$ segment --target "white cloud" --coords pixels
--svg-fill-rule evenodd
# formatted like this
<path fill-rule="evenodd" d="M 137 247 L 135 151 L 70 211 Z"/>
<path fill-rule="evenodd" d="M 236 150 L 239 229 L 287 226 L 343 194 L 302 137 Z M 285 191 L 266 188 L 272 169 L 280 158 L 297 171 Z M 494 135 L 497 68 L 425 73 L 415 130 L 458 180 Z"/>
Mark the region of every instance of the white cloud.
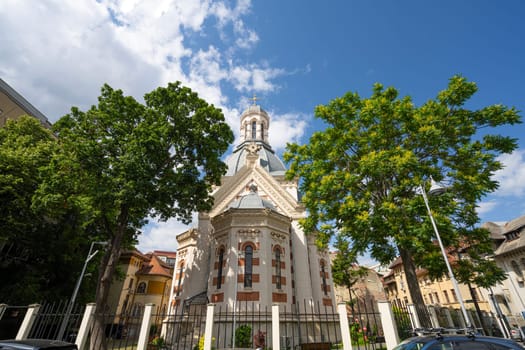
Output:
<path fill-rule="evenodd" d="M 478 206 L 477 211 L 478 215 L 482 216 L 487 213 L 491 211 L 498 206 L 499 203 L 497 201 L 493 200 L 489 200 L 489 201 L 482 202 L 478 204 Z"/>
<path fill-rule="evenodd" d="M 97 102 L 101 86 L 106 83 L 141 101 L 144 94 L 169 82 L 178 80 L 198 93 L 200 97 L 222 109 L 227 121 L 237 136 L 239 132 L 239 116 L 247 104 L 240 105 L 238 94 L 277 91 L 279 87 L 275 80 L 288 73 L 265 62 L 246 61 L 242 53 L 253 49 L 259 39 L 257 33 L 247 25 L 244 17 L 251 12 L 251 0 L 224 1 L 198 0 L 158 0 L 153 3 L 139 0 L 78 0 L 72 1 L 44 0 L 35 2 L 30 0 L 3 0 L 0 9 L 0 47 L 9 49 L 9 54 L 0 55 L 0 76 L 54 122 L 69 111 L 72 105 L 84 109 Z M 148 225 L 140 239 L 140 249 L 144 251 L 159 249 L 171 250 L 176 248 L 175 235 L 184 231 L 187 227 L 175 221 Z M 306 125 L 299 114 L 271 115 L 272 119 L 270 142 L 275 149 L 283 149 L 287 141 L 297 141 L 304 133 Z M 218 30 L 220 40 L 210 39 L 216 36 Z"/>
<path fill-rule="evenodd" d="M 145 253 L 156 250 L 176 251 L 178 244 L 176 238 L 176 236 L 194 226 L 194 224 L 186 225 L 174 219 L 171 219 L 165 222 L 158 222 L 151 218 L 151 223 L 144 227 L 142 235 L 139 236 L 139 242 L 137 249 L 143 253 Z M 198 213 L 193 213 L 192 222 L 195 223 L 197 222 Z"/>
<path fill-rule="evenodd" d="M 501 155 L 498 160 L 504 164 L 504 168 L 496 172 L 494 177 L 500 184 L 500 186 L 494 194 L 496 196 L 515 196 L 517 197 L 525 195 L 525 149 L 515 150 L 512 154 Z"/>
<path fill-rule="evenodd" d="M 296 113 L 275 114 L 269 113 L 271 117 L 269 136 L 270 145 L 277 150 L 283 150 L 288 142 L 292 142 L 299 143 L 306 130 L 308 117 L 304 114 Z"/>

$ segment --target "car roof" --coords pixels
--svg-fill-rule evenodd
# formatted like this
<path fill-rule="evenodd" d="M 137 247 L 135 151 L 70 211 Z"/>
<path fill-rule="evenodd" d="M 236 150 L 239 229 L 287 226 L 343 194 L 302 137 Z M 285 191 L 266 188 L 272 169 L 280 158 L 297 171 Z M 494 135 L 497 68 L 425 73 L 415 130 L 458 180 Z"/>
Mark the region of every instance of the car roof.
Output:
<path fill-rule="evenodd" d="M 42 339 L 25 339 L 23 340 L 0 340 L 0 349 L 19 349 L 23 350 L 46 349 L 76 349 L 76 345 L 71 343 L 56 340 Z"/>
<path fill-rule="evenodd" d="M 514 341 L 510 339 L 496 337 L 476 335 L 452 334 L 446 334 L 444 335 L 430 335 L 418 336 L 407 339 L 401 342 L 405 344 L 415 342 L 422 343 L 426 343 L 435 342 L 460 340 L 463 341 L 467 340 L 503 344 L 514 347 L 518 349 L 524 348 Z"/>

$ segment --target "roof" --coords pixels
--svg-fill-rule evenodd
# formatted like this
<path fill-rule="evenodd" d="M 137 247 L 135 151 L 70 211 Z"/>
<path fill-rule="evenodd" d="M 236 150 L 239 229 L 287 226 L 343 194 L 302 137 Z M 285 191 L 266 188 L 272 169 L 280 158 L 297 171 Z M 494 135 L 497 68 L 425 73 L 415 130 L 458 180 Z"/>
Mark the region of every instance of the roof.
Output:
<path fill-rule="evenodd" d="M 255 185 L 251 185 L 249 194 L 245 195 L 238 200 L 230 204 L 230 208 L 237 209 L 263 209 L 267 208 L 270 209 L 275 210 L 275 206 L 269 201 L 263 199 L 259 196 L 257 192 L 257 188 Z"/>
<path fill-rule="evenodd" d="M 47 117 L 30 103 L 21 95 L 8 84 L 4 80 L 0 79 L 0 121 L 7 119 L 16 119 L 22 115 L 27 114 L 39 119 L 42 124 L 46 127 L 52 126 Z"/>
<path fill-rule="evenodd" d="M 272 175 L 284 175 L 286 171 L 286 167 L 282 161 L 266 143 L 260 141 L 256 141 L 257 145 L 261 146 L 258 152 L 260 166 L 270 173 Z M 228 170 L 225 176 L 234 176 L 242 167 L 246 165 L 246 157 L 248 152 L 245 146 L 253 141 L 245 142 L 238 146 L 230 156 L 225 160 L 228 167 Z"/>
<path fill-rule="evenodd" d="M 491 233 L 491 238 L 501 243 L 495 251 L 495 255 L 500 255 L 519 250 L 525 249 L 525 215 L 523 215 L 504 224 L 503 226 L 492 222 L 484 223 L 481 227 L 488 229 Z"/>
<path fill-rule="evenodd" d="M 151 275 L 164 276 L 170 278 L 172 277 L 172 273 L 171 273 L 169 265 L 163 262 L 154 254 L 148 254 L 150 258 L 149 264 L 145 264 L 141 269 L 136 272 L 136 275 Z"/>

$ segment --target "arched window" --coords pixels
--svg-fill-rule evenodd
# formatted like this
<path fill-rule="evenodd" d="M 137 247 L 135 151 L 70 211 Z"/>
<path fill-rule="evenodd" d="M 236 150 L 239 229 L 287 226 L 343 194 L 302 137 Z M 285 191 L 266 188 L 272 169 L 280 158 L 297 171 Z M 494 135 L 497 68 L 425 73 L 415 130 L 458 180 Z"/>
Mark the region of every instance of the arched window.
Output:
<path fill-rule="evenodd" d="M 144 282 L 140 282 L 137 287 L 137 294 L 144 294 L 146 291 L 146 283 Z"/>
<path fill-rule="evenodd" d="M 245 248 L 244 254 L 245 258 L 244 281 L 244 287 L 252 287 L 252 283 L 253 263 L 253 248 L 251 245 L 247 245 Z"/>
<path fill-rule="evenodd" d="M 326 296 L 328 293 L 328 288 L 326 280 L 325 262 L 323 261 L 321 261 L 321 267 L 322 285 L 323 292 Z"/>
<path fill-rule="evenodd" d="M 275 251 L 275 258 L 276 278 L 276 287 L 277 289 L 281 289 L 281 252 L 279 248 L 276 248 Z"/>
<path fill-rule="evenodd" d="M 179 296 L 181 291 L 181 286 L 183 274 L 184 268 L 184 264 L 182 261 L 179 266 L 179 270 L 177 286 L 176 296 Z"/>
<path fill-rule="evenodd" d="M 217 285 L 217 289 L 220 289 L 222 284 L 223 270 L 224 253 L 225 249 L 221 247 L 219 252 L 218 267 Z"/>
<path fill-rule="evenodd" d="M 260 124 L 261 132 L 261 140 L 264 140 L 264 124 L 262 123 Z"/>
<path fill-rule="evenodd" d="M 257 125 L 256 121 L 252 121 L 252 139 L 256 139 L 256 129 Z"/>

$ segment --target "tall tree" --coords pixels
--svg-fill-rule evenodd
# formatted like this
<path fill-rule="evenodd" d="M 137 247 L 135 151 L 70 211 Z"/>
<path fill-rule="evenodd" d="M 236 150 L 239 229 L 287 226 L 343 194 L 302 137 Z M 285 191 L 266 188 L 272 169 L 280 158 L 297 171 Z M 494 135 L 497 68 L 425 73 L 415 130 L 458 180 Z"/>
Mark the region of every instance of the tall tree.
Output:
<path fill-rule="evenodd" d="M 211 189 L 226 171 L 226 165 L 219 159 L 233 140 L 233 135 L 220 110 L 200 99 L 197 94 L 177 83 L 170 83 L 166 88 L 161 87 L 145 95 L 145 104 L 139 103 L 131 96 L 124 96 L 123 92 L 104 85 L 97 105 L 84 112 L 75 107 L 54 125 L 54 130 L 62 145 L 63 151 L 54 157 L 49 167 L 46 180 L 38 192 L 38 204 L 56 214 L 70 207 L 76 207 L 84 215 L 90 218 L 84 222 L 91 228 L 92 241 L 107 241 L 109 245 L 100 265 L 96 299 L 96 317 L 91 347 L 95 349 L 102 349 L 106 347 L 101 313 L 106 304 L 110 286 L 121 249 L 132 245 L 148 217 L 158 217 L 162 220 L 176 218 L 186 223 L 190 221 L 192 212 L 211 209 L 212 204 Z"/>
<path fill-rule="evenodd" d="M 6 303 L 22 305 L 52 299 L 68 298 L 71 293 L 71 285 L 75 283 L 76 273 L 80 268 L 83 260 L 78 254 L 85 245 L 85 241 L 78 231 L 80 220 L 73 210 L 65 211 L 66 216 L 59 220 L 51 220 L 31 206 L 33 197 L 43 179 L 42 168 L 48 164 L 50 158 L 59 150 L 59 144 L 51 132 L 42 126 L 37 119 L 28 116 L 24 116 L 19 119 L 10 121 L 0 129 L 0 213 L 0 279 L 2 283 L 0 290 L 0 300 Z M 87 292 L 89 288 L 84 288 L 83 292 Z"/>
<path fill-rule="evenodd" d="M 446 271 L 444 260 L 433 238 L 434 233 L 419 189 L 421 185 L 429 186 L 429 177 L 450 183 L 449 191 L 439 197 L 430 198 L 430 204 L 445 246 L 450 247 L 457 246 L 460 241 L 469 246 L 473 273 L 486 278 L 485 284 L 494 284 L 505 276 L 492 262 L 482 260 L 482 256 L 490 252 L 489 233 L 474 227 L 480 222 L 476 210 L 478 200 L 499 187 L 492 175 L 503 166 L 496 158 L 499 154 L 512 152 L 516 147 L 516 140 L 490 132 L 490 128 L 521 122 L 517 110 L 500 105 L 493 105 L 474 110 L 466 109 L 465 104 L 477 90 L 476 84 L 457 75 L 449 80 L 448 88 L 419 107 L 415 106 L 410 97 L 398 98 L 398 90 L 375 84 L 371 98 L 362 98 L 356 93 L 349 93 L 315 109 L 315 115 L 328 124 L 326 130 L 314 133 L 307 145 L 289 144 L 284 158 L 291 163 L 288 177 L 301 177 L 302 200 L 311 214 L 302 223 L 307 233 L 319 229 L 321 244 L 327 244 L 333 236 L 349 240 L 355 253 L 369 252 L 380 263 L 389 263 L 397 254 L 401 256 L 413 302 L 418 306 L 424 305 L 415 272 L 416 266 L 427 268 L 432 277 L 443 275 Z M 488 269 L 492 273 L 484 275 L 482 269 Z"/>

